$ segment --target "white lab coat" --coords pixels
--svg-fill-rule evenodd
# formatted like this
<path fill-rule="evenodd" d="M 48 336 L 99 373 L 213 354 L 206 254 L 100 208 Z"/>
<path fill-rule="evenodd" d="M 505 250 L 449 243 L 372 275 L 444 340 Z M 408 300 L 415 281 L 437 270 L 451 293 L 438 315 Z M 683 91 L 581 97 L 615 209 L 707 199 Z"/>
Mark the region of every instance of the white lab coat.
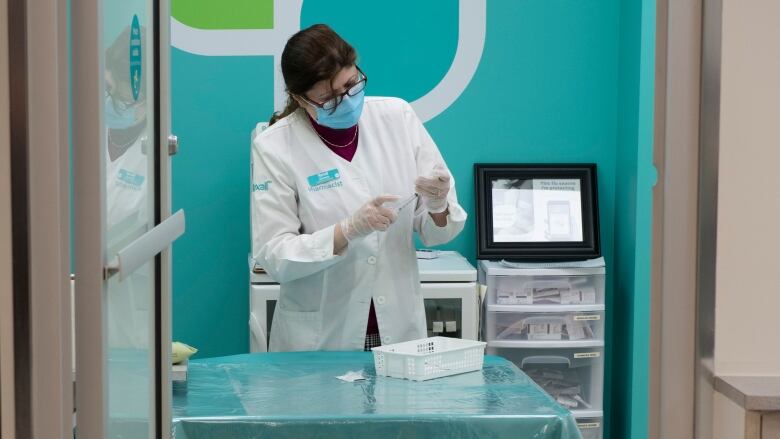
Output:
<path fill-rule="evenodd" d="M 303 110 L 298 110 L 255 136 L 252 146 L 253 177 L 252 234 L 253 257 L 282 287 L 272 323 L 270 351 L 333 350 L 363 350 L 370 302 L 373 298 L 383 345 L 427 337 L 426 322 L 413 240 L 413 230 L 427 246 L 447 243 L 463 229 L 467 214 L 458 203 L 453 178 L 449 195 L 449 214 L 446 226 L 437 227 L 425 209 L 411 205 L 401 210 L 397 220 L 386 232 L 377 232 L 351 242 L 340 256 L 333 253 L 334 225 L 376 196 L 390 194 L 406 197 L 414 193 L 414 180 L 418 175 L 429 176 L 435 165 L 444 162 L 435 144 L 409 104 L 401 99 L 367 97 L 359 123 L 359 144 L 352 162 L 346 161 L 327 148 L 318 137 Z"/>

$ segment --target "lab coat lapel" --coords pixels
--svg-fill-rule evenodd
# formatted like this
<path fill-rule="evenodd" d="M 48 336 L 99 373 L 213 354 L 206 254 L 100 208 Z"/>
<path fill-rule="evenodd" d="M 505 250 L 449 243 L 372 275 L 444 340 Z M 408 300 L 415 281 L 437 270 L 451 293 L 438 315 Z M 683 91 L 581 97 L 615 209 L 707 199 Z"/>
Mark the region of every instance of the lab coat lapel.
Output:
<path fill-rule="evenodd" d="M 303 117 L 301 121 L 305 128 L 301 132 L 301 142 L 312 166 L 311 170 L 307 170 L 306 175 L 324 170 L 337 169 L 345 186 L 340 188 L 335 193 L 344 211 L 338 213 L 337 217 L 330 218 L 328 222 L 341 220 L 343 216 L 349 215 L 366 202 L 371 199 L 372 193 L 367 183 L 366 174 L 362 168 L 355 163 L 362 155 L 361 149 L 365 146 L 361 144 L 359 139 L 358 150 L 353 158 L 352 162 L 344 159 L 329 149 L 322 141 L 314 130 L 307 118 Z"/>

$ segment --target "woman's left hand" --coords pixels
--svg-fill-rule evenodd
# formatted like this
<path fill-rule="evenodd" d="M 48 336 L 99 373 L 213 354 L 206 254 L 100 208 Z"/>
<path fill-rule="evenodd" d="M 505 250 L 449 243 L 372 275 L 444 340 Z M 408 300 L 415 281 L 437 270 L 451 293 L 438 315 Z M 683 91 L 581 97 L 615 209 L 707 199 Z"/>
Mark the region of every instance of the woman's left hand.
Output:
<path fill-rule="evenodd" d="M 447 196 L 449 192 L 451 179 L 449 173 L 443 165 L 437 164 L 434 168 L 431 175 L 426 177 L 420 176 L 415 180 L 415 190 L 421 197 L 423 206 L 431 213 L 441 213 L 447 210 L 448 205 Z"/>

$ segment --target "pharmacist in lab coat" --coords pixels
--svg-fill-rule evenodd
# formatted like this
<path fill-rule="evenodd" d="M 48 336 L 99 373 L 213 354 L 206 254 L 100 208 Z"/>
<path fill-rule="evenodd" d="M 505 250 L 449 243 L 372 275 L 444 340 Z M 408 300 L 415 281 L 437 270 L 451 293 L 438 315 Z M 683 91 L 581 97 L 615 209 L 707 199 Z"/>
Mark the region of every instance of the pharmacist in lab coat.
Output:
<path fill-rule="evenodd" d="M 368 78 L 356 64 L 356 51 L 326 25 L 316 25 L 292 35 L 282 54 L 281 65 L 289 97 L 287 108 L 272 118 L 270 127 L 255 136 L 252 147 L 252 196 L 253 256 L 282 286 L 271 329 L 270 351 L 335 350 L 367 350 L 375 346 L 425 338 L 427 333 L 413 237 L 415 231 L 426 246 L 442 244 L 454 238 L 463 228 L 467 215 L 457 201 L 454 181 L 436 145 L 409 104 L 398 98 L 364 97 Z M 417 193 L 420 197 L 402 208 L 397 205 Z"/>
<path fill-rule="evenodd" d="M 106 181 L 106 233 L 107 251 L 110 258 L 151 227 L 154 198 L 150 193 L 149 178 L 153 164 L 149 139 L 152 127 L 146 116 L 147 100 L 144 80 L 136 97 L 133 93 L 130 82 L 129 52 L 131 31 L 129 25 L 117 37 L 105 51 L 105 87 L 104 120 L 106 131 L 105 175 Z M 149 304 L 154 290 L 152 266 L 146 264 L 121 281 L 117 275 L 108 279 L 107 304 L 108 345 L 112 348 L 135 349 L 148 349 L 151 345 Z M 141 46 L 145 48 L 145 32 L 141 32 Z"/>

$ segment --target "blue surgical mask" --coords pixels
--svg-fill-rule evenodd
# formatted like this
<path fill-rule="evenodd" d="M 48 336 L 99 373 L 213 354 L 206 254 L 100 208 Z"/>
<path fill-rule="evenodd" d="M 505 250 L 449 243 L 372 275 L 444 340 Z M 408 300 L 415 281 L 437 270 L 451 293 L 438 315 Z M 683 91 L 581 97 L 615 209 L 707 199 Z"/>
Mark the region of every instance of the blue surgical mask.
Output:
<path fill-rule="evenodd" d="M 317 123 L 323 126 L 335 129 L 344 129 L 352 127 L 356 125 L 361 115 L 365 97 L 364 90 L 362 90 L 354 96 L 345 95 L 340 103 L 335 110 L 325 110 L 316 106 Z"/>
<path fill-rule="evenodd" d="M 136 108 L 132 108 L 124 110 L 118 110 L 111 97 L 112 96 L 106 96 L 105 103 L 104 118 L 106 126 L 111 129 L 125 129 L 131 127 L 137 123 L 135 115 Z"/>

